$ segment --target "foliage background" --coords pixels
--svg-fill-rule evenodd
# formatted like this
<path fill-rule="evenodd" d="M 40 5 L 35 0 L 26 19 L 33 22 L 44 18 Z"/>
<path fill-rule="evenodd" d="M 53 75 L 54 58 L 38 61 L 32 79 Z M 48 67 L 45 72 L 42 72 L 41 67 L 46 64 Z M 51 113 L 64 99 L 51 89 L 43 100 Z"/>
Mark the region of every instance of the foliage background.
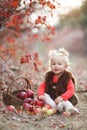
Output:
<path fill-rule="evenodd" d="M 81 76 L 80 78 L 84 76 L 86 80 L 86 73 L 85 75 L 87 67 L 86 65 L 87 49 L 87 15 L 86 10 L 87 12 L 87 0 L 83 1 L 83 2 L 82 6 L 69 12 L 68 14 L 64 15 L 59 15 L 60 21 L 55 27 L 51 26 L 47 23 L 47 16 L 46 16 L 41 13 L 41 16 L 37 16 L 36 20 L 35 18 L 35 23 L 29 20 L 30 16 L 31 17 L 32 13 L 36 12 L 41 9 L 37 8 L 38 2 L 36 3 L 31 1 L 27 8 L 26 1 L 24 4 L 26 8 L 23 8 L 18 10 L 16 6 L 20 5 L 20 0 L 16 1 L 11 1 L 9 2 L 14 2 L 10 4 L 4 0 L 0 7 L 1 12 L 2 12 L 0 16 L 1 18 L 0 27 L 1 25 L 0 38 L 0 56 L 9 67 L 9 68 L 13 69 L 14 68 L 19 70 L 17 74 L 27 75 L 26 76 L 31 79 L 32 83 L 37 84 L 37 87 L 43 79 L 43 75 L 48 68 L 48 53 L 51 49 L 55 49 L 64 48 L 70 53 L 71 68 L 70 68 L 75 75 L 77 79 L 78 82 L 85 82 L 78 79 L 79 72 Z M 47 9 L 48 7 L 51 15 L 54 13 L 53 10 L 56 6 L 54 4 L 50 3 L 44 3 L 44 1 L 39 1 L 39 5 L 41 5 L 41 7 L 46 6 Z M 4 5 L 8 9 L 4 10 Z M 60 3 L 58 3 L 58 6 L 60 6 Z M 42 10 L 43 8 L 40 10 L 43 12 Z"/>
<path fill-rule="evenodd" d="M 62 130 L 60 129 L 67 130 L 87 130 L 86 126 L 87 122 L 87 65 L 87 12 L 87 0 L 83 1 L 82 6 L 69 12 L 68 14 L 64 15 L 58 15 L 59 20 L 55 27 L 51 25 L 47 22 L 47 18 L 46 16 L 47 12 L 53 17 L 55 7 L 55 3 L 45 2 L 45 0 L 30 1 L 27 6 L 25 1 L 23 4 L 24 6 L 21 10 L 17 10 L 18 5 L 20 8 L 20 0 L 0 0 L 0 129 L 3 130 L 5 129 L 10 130 L 24 130 L 22 129 L 29 130 L 27 129 L 33 130 L 37 130 L 35 129 L 41 130 L 45 129 L 47 130 L 52 129 L 57 130 L 55 129 Z M 70 70 L 72 71 L 75 76 L 77 80 L 77 91 L 81 92 L 77 93 L 79 97 L 80 101 L 77 106 L 80 111 L 79 115 L 72 116 L 68 118 L 61 115 L 48 116 L 39 114 L 35 115 L 31 115 L 22 111 L 19 111 L 16 113 L 12 111 L 8 111 L 2 101 L 2 93 L 6 90 L 8 86 L 11 82 L 14 76 L 22 76 L 27 77 L 30 81 L 32 85 L 32 88 L 36 94 L 37 88 L 44 79 L 44 75 L 48 68 L 48 52 L 52 49 L 58 49 L 62 47 L 69 51 L 70 55 L 71 66 Z M 38 11 L 42 11 L 46 6 L 45 15 L 37 16 L 33 22 L 29 19 L 32 14 Z M 57 5 L 60 6 L 60 3 Z"/>

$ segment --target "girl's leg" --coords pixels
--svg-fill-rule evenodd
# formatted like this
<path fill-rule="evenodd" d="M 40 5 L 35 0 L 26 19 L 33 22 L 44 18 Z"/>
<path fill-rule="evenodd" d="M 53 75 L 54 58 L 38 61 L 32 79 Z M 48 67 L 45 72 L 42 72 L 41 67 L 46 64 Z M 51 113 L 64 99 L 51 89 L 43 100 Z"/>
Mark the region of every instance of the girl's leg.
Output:
<path fill-rule="evenodd" d="M 72 113 L 79 113 L 78 109 L 72 105 L 73 104 L 69 101 L 64 101 L 60 102 L 57 106 L 57 110 L 61 113 L 65 111 L 70 111 Z"/>
<path fill-rule="evenodd" d="M 50 105 L 51 107 L 56 108 L 56 104 L 50 96 L 50 94 L 49 96 L 46 92 L 44 95 L 44 99 L 45 103 Z"/>
<path fill-rule="evenodd" d="M 61 114 L 64 110 L 64 101 L 63 101 L 59 103 L 58 102 L 57 109 Z"/>
<path fill-rule="evenodd" d="M 78 109 L 74 106 L 73 105 L 70 101 L 66 100 L 68 101 L 64 101 L 65 112 L 66 111 L 70 111 L 72 113 L 79 113 Z"/>

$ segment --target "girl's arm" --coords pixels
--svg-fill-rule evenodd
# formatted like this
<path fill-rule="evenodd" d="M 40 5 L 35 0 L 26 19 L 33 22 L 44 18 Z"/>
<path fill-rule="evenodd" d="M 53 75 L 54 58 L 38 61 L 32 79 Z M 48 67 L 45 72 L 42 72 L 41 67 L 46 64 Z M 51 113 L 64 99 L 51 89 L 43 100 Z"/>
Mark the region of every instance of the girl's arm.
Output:
<path fill-rule="evenodd" d="M 45 86 L 45 82 L 44 82 L 38 87 L 37 94 L 39 96 L 44 95 Z"/>
<path fill-rule="evenodd" d="M 64 99 L 62 100 L 67 100 L 71 97 L 73 96 L 75 89 L 73 88 L 75 88 L 73 83 L 71 79 L 70 79 L 69 83 L 68 83 L 66 92 L 60 96 Z"/>

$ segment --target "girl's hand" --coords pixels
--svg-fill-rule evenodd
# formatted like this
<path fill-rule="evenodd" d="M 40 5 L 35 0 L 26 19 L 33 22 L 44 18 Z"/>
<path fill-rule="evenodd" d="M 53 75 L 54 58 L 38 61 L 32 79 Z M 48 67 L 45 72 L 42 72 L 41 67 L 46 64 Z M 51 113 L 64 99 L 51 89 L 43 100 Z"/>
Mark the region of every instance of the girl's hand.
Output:
<path fill-rule="evenodd" d="M 44 100 L 44 95 L 41 95 L 37 97 L 39 100 Z"/>
<path fill-rule="evenodd" d="M 57 104 L 62 101 L 63 101 L 63 98 L 60 96 L 58 96 L 55 100 L 56 105 Z"/>

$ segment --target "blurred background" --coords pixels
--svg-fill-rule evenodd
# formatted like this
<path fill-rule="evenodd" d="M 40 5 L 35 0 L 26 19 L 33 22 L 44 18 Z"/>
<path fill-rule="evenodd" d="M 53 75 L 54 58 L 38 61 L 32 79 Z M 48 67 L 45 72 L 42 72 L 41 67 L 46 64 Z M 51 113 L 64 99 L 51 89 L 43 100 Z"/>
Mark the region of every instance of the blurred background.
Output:
<path fill-rule="evenodd" d="M 84 84 L 84 80 L 86 85 L 87 81 L 87 50 L 87 0 L 58 0 L 54 3 L 46 2 L 43 0 L 38 0 L 38 2 L 26 0 L 26 1 L 22 0 L 20 3 L 20 6 L 16 5 L 19 3 L 15 3 L 11 5 L 13 8 L 10 7 L 10 3 L 6 4 L 5 0 L 1 3 L 0 10 L 1 12 L 3 7 L 5 6 L 5 12 L 1 13 L 0 18 L 1 18 L 0 23 L 0 56 L 2 60 L 3 58 L 4 63 L 8 65 L 11 69 L 16 70 L 18 66 L 21 73 L 28 76 L 30 78 L 34 76 L 32 75 L 38 76 L 42 78 L 42 74 L 39 72 L 44 72 L 47 70 L 48 64 L 48 54 L 51 49 L 55 49 L 64 48 L 69 52 L 70 56 L 71 68 L 70 68 L 78 79 L 79 80 Z"/>

